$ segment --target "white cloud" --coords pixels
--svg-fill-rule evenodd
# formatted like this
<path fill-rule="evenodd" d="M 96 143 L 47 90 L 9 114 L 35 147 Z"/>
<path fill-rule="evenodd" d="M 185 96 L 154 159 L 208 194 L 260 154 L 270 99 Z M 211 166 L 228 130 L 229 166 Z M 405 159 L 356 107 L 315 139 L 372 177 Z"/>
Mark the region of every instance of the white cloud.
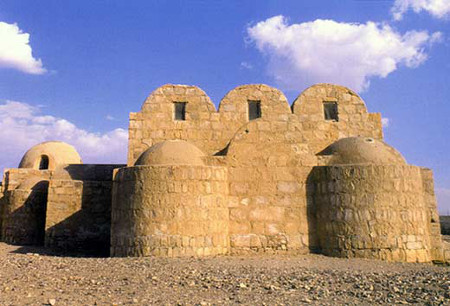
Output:
<path fill-rule="evenodd" d="M 450 17 L 450 0 L 396 0 L 391 10 L 391 12 L 395 20 L 401 20 L 406 12 L 411 8 L 415 13 L 419 13 L 422 11 L 426 11 L 434 17 L 437 18 L 446 18 Z"/>
<path fill-rule="evenodd" d="M 30 34 L 22 32 L 16 24 L 9 24 L 4 22 L 0 22 L 0 68 L 9 68 L 16 69 L 29 74 L 42 74 L 46 72 L 40 59 L 35 59 L 32 54 L 32 49 L 29 43 Z"/>
<path fill-rule="evenodd" d="M 85 163 L 126 163 L 126 155 L 128 134 L 126 130 L 119 128 L 106 133 L 92 133 L 78 127 L 69 121 L 64 119 L 48 115 L 42 115 L 39 107 L 35 107 L 25 103 L 9 101 L 4 104 L 0 104 L 0 141 L 2 149 L 0 156 L 0 168 L 12 167 L 16 168 L 25 152 L 31 147 L 41 142 L 52 140 L 57 140 L 66 142 L 74 146 L 80 154 Z"/>
<path fill-rule="evenodd" d="M 385 117 L 384 117 L 381 119 L 382 127 L 386 128 L 389 127 L 390 119 Z"/>
<path fill-rule="evenodd" d="M 436 196 L 438 204 L 438 209 L 440 214 L 443 215 L 450 215 L 450 188 L 435 188 Z"/>
<path fill-rule="evenodd" d="M 253 65 L 247 62 L 244 61 L 240 63 L 240 66 L 241 68 L 250 70 L 253 69 Z"/>
<path fill-rule="evenodd" d="M 246 29 L 250 38 L 256 45 L 257 49 L 267 55 L 269 60 L 268 72 L 276 79 L 279 84 L 287 89 L 301 90 L 310 85 L 322 82 L 336 83 L 348 86 L 353 89 L 360 92 L 368 88 L 370 77 L 385 77 L 397 69 L 400 64 L 410 68 L 417 67 L 428 58 L 424 50 L 441 37 L 440 33 L 429 34 L 425 31 L 409 31 L 402 35 L 397 32 L 388 25 L 369 22 L 362 24 L 337 22 L 332 20 L 323 20 L 319 19 L 315 21 L 289 25 L 283 16 L 275 16 Z"/>

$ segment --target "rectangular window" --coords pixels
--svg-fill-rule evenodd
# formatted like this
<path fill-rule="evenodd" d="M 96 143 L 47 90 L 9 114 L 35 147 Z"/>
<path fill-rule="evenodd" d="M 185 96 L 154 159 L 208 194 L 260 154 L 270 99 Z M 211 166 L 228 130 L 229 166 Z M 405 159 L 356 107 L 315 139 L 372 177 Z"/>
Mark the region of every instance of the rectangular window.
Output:
<path fill-rule="evenodd" d="M 248 103 L 248 112 L 249 120 L 253 120 L 261 117 L 261 102 L 259 101 L 253 101 L 249 100 Z"/>
<path fill-rule="evenodd" d="M 183 121 L 186 120 L 186 102 L 174 102 L 174 119 L 179 121 Z"/>
<path fill-rule="evenodd" d="M 337 102 L 323 102 L 324 114 L 325 121 L 326 120 L 339 121 L 338 118 L 338 107 Z"/>

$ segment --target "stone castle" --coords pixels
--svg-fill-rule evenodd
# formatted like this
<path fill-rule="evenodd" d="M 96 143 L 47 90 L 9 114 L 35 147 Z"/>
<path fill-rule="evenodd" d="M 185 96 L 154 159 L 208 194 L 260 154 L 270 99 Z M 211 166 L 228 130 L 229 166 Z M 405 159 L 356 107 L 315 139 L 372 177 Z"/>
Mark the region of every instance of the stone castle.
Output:
<path fill-rule="evenodd" d="M 359 95 L 344 87 L 328 84 L 318 84 L 307 89 L 296 99 L 291 107 L 282 92 L 266 85 L 243 85 L 232 90 L 221 100 L 218 112 L 209 97 L 197 86 L 165 85 L 153 91 L 145 101 L 140 112 L 130 114 L 128 155 L 127 165 L 103 165 L 83 164 L 77 151 L 70 145 L 60 142 L 46 142 L 32 147 L 23 157 L 18 168 L 5 170 L 0 197 L 0 224 L 2 240 L 8 243 L 27 245 L 42 245 L 67 251 L 91 250 L 113 256 L 202 256 L 228 254 L 271 253 L 320 253 L 331 256 L 371 258 L 393 261 L 420 262 L 443 261 L 450 256 L 441 237 L 431 170 L 407 164 L 401 153 L 384 143 L 380 113 L 369 113 Z"/>

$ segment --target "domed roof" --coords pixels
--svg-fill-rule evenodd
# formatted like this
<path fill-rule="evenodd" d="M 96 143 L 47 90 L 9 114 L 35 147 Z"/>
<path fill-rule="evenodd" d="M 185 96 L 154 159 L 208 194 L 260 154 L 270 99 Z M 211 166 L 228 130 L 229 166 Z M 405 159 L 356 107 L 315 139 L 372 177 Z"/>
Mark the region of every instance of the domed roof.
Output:
<path fill-rule="evenodd" d="M 135 164 L 136 166 L 141 165 L 204 165 L 202 158 L 206 155 L 202 151 L 192 144 L 183 140 L 168 140 L 156 144 L 142 153 Z"/>
<path fill-rule="evenodd" d="M 81 164 L 82 161 L 80 156 L 73 146 L 63 142 L 55 141 L 49 141 L 34 146 L 26 152 L 21 161 L 18 168 L 22 168 L 47 169 L 54 170 L 58 165 L 67 164 Z"/>
<path fill-rule="evenodd" d="M 363 137 L 351 137 L 338 140 L 319 153 L 319 155 L 330 155 L 332 156 L 329 164 L 333 165 L 342 164 L 366 164 L 391 165 L 406 164 L 404 157 L 395 149 L 382 141 L 371 138 Z"/>

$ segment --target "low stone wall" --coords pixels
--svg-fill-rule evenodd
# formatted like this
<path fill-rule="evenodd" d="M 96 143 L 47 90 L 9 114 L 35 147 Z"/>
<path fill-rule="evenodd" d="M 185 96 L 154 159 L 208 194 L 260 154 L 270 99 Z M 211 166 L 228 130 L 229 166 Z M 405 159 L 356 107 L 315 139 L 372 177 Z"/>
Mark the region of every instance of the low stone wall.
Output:
<path fill-rule="evenodd" d="M 317 220 L 318 236 L 322 252 L 327 255 L 341 257 L 352 257 L 373 258 L 392 261 L 425 262 L 431 261 L 428 204 L 425 200 L 422 185 L 421 168 L 413 166 L 389 166 L 362 165 L 358 166 L 340 166 L 316 167 L 311 174 L 311 180 L 315 183 L 314 200 L 317 210 Z"/>
<path fill-rule="evenodd" d="M 228 211 L 226 198 L 228 193 L 226 168 L 205 166 L 137 166 L 119 169 L 114 179 L 111 231 L 111 256 L 203 256 L 228 253 Z"/>

